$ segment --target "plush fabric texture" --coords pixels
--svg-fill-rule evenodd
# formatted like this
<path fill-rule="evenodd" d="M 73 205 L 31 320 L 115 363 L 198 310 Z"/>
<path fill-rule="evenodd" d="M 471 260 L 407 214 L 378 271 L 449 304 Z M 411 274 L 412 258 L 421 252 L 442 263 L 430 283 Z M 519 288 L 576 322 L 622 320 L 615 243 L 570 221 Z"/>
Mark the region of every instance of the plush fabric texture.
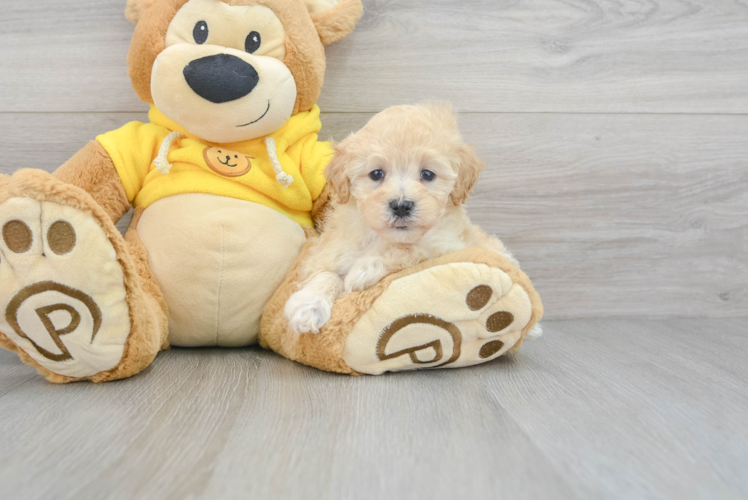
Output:
<path fill-rule="evenodd" d="M 63 165 L 55 171 L 54 176 L 65 183 L 73 185 L 89 193 L 94 199 L 107 213 L 114 222 L 118 221 L 130 208 L 130 204 L 114 164 L 104 148 L 97 141 L 91 141 Z"/>
<path fill-rule="evenodd" d="M 472 262 L 456 262 L 439 264 L 393 281 L 385 292 L 357 323 L 349 335 L 343 355 L 346 364 L 356 371 L 369 374 L 431 368 L 459 368 L 487 362 L 508 352 L 519 340 L 532 318 L 532 303 L 526 289 L 513 282 L 506 272 L 498 268 Z"/>
<path fill-rule="evenodd" d="M 346 0 L 329 11 L 315 14 L 314 22 L 302 0 L 223 0 L 230 5 L 263 5 L 273 10 L 282 21 L 287 34 L 286 56 L 283 62 L 291 70 L 297 85 L 297 98 L 294 113 L 310 110 L 318 100 L 324 80 L 326 65 L 323 43 L 339 40 L 352 31 L 363 10 L 360 0 Z M 131 17 L 138 20 L 128 57 L 129 74 L 134 88 L 141 100 L 152 104 L 151 87 L 151 77 L 153 64 L 158 54 L 164 50 L 166 33 L 170 22 L 187 0 L 157 0 L 144 10 L 145 2 L 135 2 L 128 12 L 132 12 Z M 318 26 L 322 33 L 317 32 Z"/>
<path fill-rule="evenodd" d="M 4 260 L 0 264 L 0 303 L 7 304 L 4 314 L 0 315 L 0 330 L 41 365 L 62 375 L 78 378 L 89 376 L 114 368 L 120 361 L 130 329 L 123 274 L 106 234 L 88 214 L 69 206 L 17 197 L 0 204 L 0 225 L 3 229 L 3 239 L 0 244 Z"/>
<path fill-rule="evenodd" d="M 359 20 L 363 12 L 363 6 L 359 0 L 343 0 L 330 9 L 317 12 L 313 12 L 312 17 L 320 39 L 325 46 L 340 40 L 352 32 Z"/>
<path fill-rule="evenodd" d="M 299 288 L 298 271 L 311 245 L 309 241 L 302 251 L 296 265 L 266 307 L 262 322 L 260 341 L 261 345 L 295 361 L 324 370 L 346 374 L 362 375 L 346 363 L 346 347 L 351 333 L 365 315 L 387 291 L 394 282 L 442 266 L 464 263 L 498 269 L 513 286 L 519 287 L 526 296 L 531 308 L 527 322 L 518 334 L 509 352 L 518 349 L 526 335 L 542 319 L 543 307 L 540 298 L 526 275 L 502 256 L 484 249 L 469 248 L 388 276 L 372 287 L 362 292 L 356 292 L 340 297 L 333 307 L 332 318 L 319 334 L 298 335 L 289 328 L 284 316 L 284 307 L 289 298 Z M 458 285 L 468 290 L 481 286 L 483 282 L 467 275 Z M 433 291 L 433 283 L 424 280 L 422 289 L 418 283 L 413 288 L 412 293 Z M 455 283 L 445 283 L 441 286 L 447 288 Z M 463 304 L 466 300 L 461 296 L 458 301 Z M 424 311 L 416 310 L 410 312 L 417 314 Z M 489 358 L 495 358 L 495 352 Z M 391 317 L 393 321 L 399 318 Z"/>
<path fill-rule="evenodd" d="M 76 187 L 62 182 L 43 171 L 21 170 L 11 176 L 0 177 L 0 205 L 12 198 L 24 198 L 72 208 L 89 215 L 103 230 L 116 255 L 118 264 L 121 268 L 130 324 L 130 329 L 119 364 L 113 368 L 94 375 L 80 378 L 64 376 L 53 372 L 43 367 L 8 338 L 4 332 L 0 332 L 0 346 L 18 353 L 24 362 L 34 367 L 52 383 L 65 383 L 83 379 L 95 382 L 103 382 L 132 376 L 148 366 L 165 344 L 166 334 L 166 322 L 165 305 L 152 281 L 146 269 L 142 268 L 143 261 L 130 257 L 129 247 L 138 245 L 132 237 L 127 243 L 114 226 L 111 218 L 104 210 L 88 193 Z"/>
<path fill-rule="evenodd" d="M 150 252 L 149 267 L 159 284 L 169 308 L 169 340 L 171 345 L 189 347 L 215 345 L 225 347 L 246 346 L 257 342 L 263 308 L 292 267 L 306 238 L 303 228 L 283 215 L 263 205 L 227 197 L 204 194 L 184 194 L 161 199 L 145 210 L 137 226 L 137 234 Z"/>
<path fill-rule="evenodd" d="M 126 5 L 125 12 L 125 17 L 132 23 L 136 24 L 142 16 L 145 11 L 153 4 L 158 0 L 128 0 Z"/>
<path fill-rule="evenodd" d="M 311 213 L 314 202 L 323 190 L 325 183 L 323 172 L 330 158 L 331 148 L 327 142 L 318 142 L 318 133 L 321 127 L 319 108 L 315 105 L 311 111 L 295 115 L 280 129 L 270 135 L 275 141 L 277 158 L 284 173 L 292 177 L 293 181 L 287 189 L 279 182 L 267 149 L 266 137 L 225 145 L 211 145 L 192 135 L 165 117 L 153 106 L 149 114 L 150 123 L 132 122 L 115 131 L 101 135 L 97 138 L 119 174 L 127 201 L 140 208 L 145 208 L 165 197 L 188 193 L 201 193 L 219 195 L 259 203 L 280 212 L 301 225 L 312 225 Z M 216 163 L 206 154 L 209 150 L 221 151 L 228 155 L 231 162 L 237 162 L 234 156 L 245 155 L 250 157 L 251 169 L 242 176 L 216 175 L 220 163 Z M 155 162 L 165 139 L 172 132 L 182 133 L 170 145 L 166 159 L 171 166 L 168 174 L 161 173 Z"/>

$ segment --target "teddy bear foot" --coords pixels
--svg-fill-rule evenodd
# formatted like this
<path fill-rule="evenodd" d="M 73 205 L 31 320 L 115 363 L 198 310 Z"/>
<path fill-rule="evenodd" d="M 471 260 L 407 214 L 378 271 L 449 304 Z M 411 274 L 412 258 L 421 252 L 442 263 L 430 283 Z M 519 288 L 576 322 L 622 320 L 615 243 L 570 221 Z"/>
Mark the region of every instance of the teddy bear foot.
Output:
<path fill-rule="evenodd" d="M 394 281 L 357 323 L 348 336 L 342 358 L 350 368 L 359 373 L 377 375 L 385 372 L 434 368 L 456 368 L 470 366 L 490 361 L 504 354 L 517 345 L 533 318 L 532 301 L 527 291 L 502 270 L 488 265 L 463 262 L 436 266 Z"/>
<path fill-rule="evenodd" d="M 134 350 L 142 352 L 147 343 L 140 342 L 136 349 L 130 343 L 133 326 L 144 327 L 144 303 L 126 244 L 109 219 L 88 195 L 72 186 L 66 185 L 43 172 L 22 171 L 9 178 L 0 179 L 0 253 L 0 345 L 18 353 L 24 362 L 38 368 L 51 382 L 67 382 L 82 379 L 101 381 L 129 375 L 132 370 Z M 160 349 L 160 339 L 153 355 Z"/>
<path fill-rule="evenodd" d="M 369 290 L 342 296 L 334 306 L 331 319 L 318 335 L 296 335 L 285 324 L 280 309 L 294 287 L 293 278 L 284 284 L 268 306 L 263 320 L 262 343 L 287 357 L 321 369 L 343 373 L 380 375 L 385 372 L 425 369 L 465 367 L 487 362 L 519 347 L 524 339 L 540 332 L 538 324 L 543 312 L 542 303 L 526 275 L 502 256 L 481 248 L 470 248 L 387 277 Z"/>

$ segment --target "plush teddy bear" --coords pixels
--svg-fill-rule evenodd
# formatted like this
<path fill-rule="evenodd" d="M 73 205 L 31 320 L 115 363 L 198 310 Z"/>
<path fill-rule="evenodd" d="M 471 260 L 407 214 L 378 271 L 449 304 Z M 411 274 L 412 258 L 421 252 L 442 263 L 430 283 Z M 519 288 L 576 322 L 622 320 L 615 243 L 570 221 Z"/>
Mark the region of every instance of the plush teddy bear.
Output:
<path fill-rule="evenodd" d="M 388 277 L 367 291 L 346 296 L 336 304 L 331 321 L 319 335 L 295 335 L 283 320 L 283 304 L 296 287 L 295 265 L 326 201 L 324 171 L 333 151 L 328 143 L 318 141 L 320 113 L 317 103 L 325 72 L 324 46 L 343 38 L 355 28 L 362 11 L 361 0 L 128 0 L 126 16 L 137 25 L 128 56 L 129 74 L 138 97 L 150 104 L 149 123 L 132 122 L 115 131 L 101 134 L 53 174 L 27 169 L 0 178 L 0 345 L 13 351 L 52 382 L 86 380 L 101 382 L 132 376 L 145 368 L 167 346 L 245 346 L 258 342 L 290 358 L 326 370 L 356 374 L 423 368 L 467 366 L 493 359 L 518 346 L 542 314 L 542 305 L 526 276 L 505 259 L 484 250 L 469 249 Z M 133 206 L 135 214 L 124 239 L 113 225 Z"/>

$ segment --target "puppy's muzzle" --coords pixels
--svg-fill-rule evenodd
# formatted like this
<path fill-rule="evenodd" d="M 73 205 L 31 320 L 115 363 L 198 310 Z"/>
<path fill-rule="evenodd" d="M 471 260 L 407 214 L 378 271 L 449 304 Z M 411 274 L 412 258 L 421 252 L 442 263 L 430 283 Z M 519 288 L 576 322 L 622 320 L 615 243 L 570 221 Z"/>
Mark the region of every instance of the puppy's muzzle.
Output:
<path fill-rule="evenodd" d="M 194 60 L 187 65 L 183 72 L 187 83 L 196 94 L 210 102 L 218 104 L 237 100 L 250 94 L 259 83 L 259 75 L 253 66 L 240 58 L 229 54 L 219 54 Z"/>
<path fill-rule="evenodd" d="M 389 204 L 391 210 L 393 214 L 398 218 L 402 219 L 407 218 L 411 216 L 415 208 L 415 203 L 411 201 L 407 200 L 392 200 Z"/>

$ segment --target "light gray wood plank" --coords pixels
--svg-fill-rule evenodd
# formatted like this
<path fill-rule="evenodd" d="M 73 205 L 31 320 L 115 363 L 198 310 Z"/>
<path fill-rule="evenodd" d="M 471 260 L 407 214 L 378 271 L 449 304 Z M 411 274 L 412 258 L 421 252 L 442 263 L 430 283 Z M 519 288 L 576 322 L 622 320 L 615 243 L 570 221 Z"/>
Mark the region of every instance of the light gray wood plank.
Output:
<path fill-rule="evenodd" d="M 23 168 L 35 168 L 52 172 L 98 135 L 118 128 L 131 121 L 148 121 L 147 113 L 0 113 L 0 148 L 9 153 L 0 160 L 0 173 L 9 174 Z"/>
<path fill-rule="evenodd" d="M 23 364 L 15 354 L 0 348 L 0 397 L 18 387 L 32 380 L 36 377 L 36 371 Z"/>
<path fill-rule="evenodd" d="M 723 316 L 748 315 L 748 140 L 748 120 L 742 117 L 547 115 L 482 115 L 463 118 L 466 140 L 476 142 L 488 165 L 469 206 L 475 222 L 501 237 L 515 251 L 544 298 L 549 315 L 556 318 L 624 316 Z"/>
<path fill-rule="evenodd" d="M 489 0 L 458 2 L 451 0 L 364 0 L 366 12 L 358 30 L 348 39 L 330 47 L 327 83 L 320 102 L 324 111 L 373 112 L 390 105 L 435 98 L 454 101 L 463 112 L 515 112 L 526 111 L 589 112 L 748 113 L 748 6 L 743 0 L 653 0 L 646 2 L 619 2 L 596 0 L 510 2 Z M 129 86 L 125 58 L 133 28 L 123 17 L 124 0 L 82 2 L 75 0 L 40 0 L 33 2 L 8 2 L 3 7 L 5 23 L 0 38 L 0 111 L 140 111 L 145 109 Z"/>
<path fill-rule="evenodd" d="M 495 393 L 522 428 L 559 468 L 567 481 L 580 490 L 587 489 L 587 498 L 744 498 L 748 493 L 748 481 L 744 472 L 748 457 L 748 428 L 745 417 L 748 407 L 748 318 L 726 320 L 598 320 L 548 323 L 547 335 L 511 361 L 511 369 L 504 373 L 489 371 L 498 389 Z"/>
<path fill-rule="evenodd" d="M 124 17 L 125 0 L 100 0 L 83 2 L 76 0 L 44 0 L 33 2 L 3 2 L 3 20 L 6 27 L 0 34 L 0 111 L 134 111 L 147 110 L 147 106 L 140 102 L 133 91 L 127 73 L 126 58 L 134 27 Z"/>
<path fill-rule="evenodd" d="M 748 493 L 744 470 L 748 463 L 747 390 L 748 318 L 707 320 L 594 320 L 545 323 L 546 335 L 512 356 L 476 368 L 354 378 L 322 373 L 255 349 L 216 350 L 176 350 L 162 354 L 146 373 L 118 384 L 53 386 L 37 379 L 0 396 L 0 495 L 4 498 L 382 498 L 612 498 L 744 498 Z"/>
<path fill-rule="evenodd" d="M 474 221 L 502 238 L 518 257 L 543 296 L 548 319 L 621 316 L 725 316 L 748 315 L 748 140 L 748 118 L 741 116 L 652 116 L 630 115 L 463 114 L 460 118 L 465 140 L 478 145 L 481 156 L 487 160 L 487 167 L 468 206 Z M 53 170 L 95 135 L 136 119 L 145 119 L 145 114 L 10 114 L 0 115 L 0 148 L 7 153 L 0 163 L 0 172 L 10 173 L 20 166 L 34 166 Z M 341 139 L 365 124 L 371 114 L 325 114 L 321 138 Z M 45 130 L 44 148 L 39 148 L 38 131 Z"/>
<path fill-rule="evenodd" d="M 401 498 L 494 498 L 499 488 L 512 498 L 575 498 L 568 486 L 493 398 L 479 396 L 490 389 L 474 376 L 466 379 L 452 373 L 426 374 L 400 378 L 349 378 L 308 369 L 263 351 L 239 350 L 181 350 L 163 354 L 149 372 L 127 381 L 99 386 L 83 384 L 57 388 L 38 380 L 0 398 L 0 421 L 6 425 L 0 440 L 0 496 L 7 498 L 189 498 L 393 498 L 393 494 Z"/>
<path fill-rule="evenodd" d="M 330 69 L 321 104 L 325 111 L 377 111 L 390 105 L 435 98 L 452 101 L 464 112 L 696 112 L 745 113 L 748 108 L 748 16 L 748 4 L 731 0 L 653 0 L 645 2 L 623 2 L 603 0 L 535 1 L 374 0 L 366 2 L 367 12 L 360 29 L 349 40 L 329 49 Z"/>

